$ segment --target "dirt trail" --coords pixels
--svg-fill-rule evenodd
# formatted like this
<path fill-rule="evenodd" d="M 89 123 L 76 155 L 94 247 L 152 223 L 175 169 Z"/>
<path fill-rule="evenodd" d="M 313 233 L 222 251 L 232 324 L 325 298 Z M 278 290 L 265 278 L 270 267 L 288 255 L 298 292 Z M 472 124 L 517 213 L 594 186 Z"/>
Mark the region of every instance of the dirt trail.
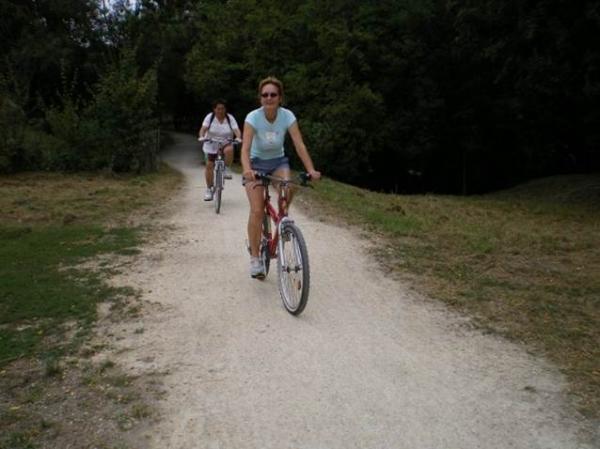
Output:
<path fill-rule="evenodd" d="M 555 369 L 508 342 L 467 328 L 465 320 L 407 290 L 402 284 L 385 277 L 367 255 L 367 245 L 349 230 L 311 220 L 296 209 L 291 212 L 306 236 L 311 263 L 312 283 L 308 307 L 300 318 L 291 317 L 281 305 L 274 271 L 264 283 L 248 276 L 248 259 L 244 244 L 248 205 L 238 175 L 225 186 L 222 215 L 215 215 L 212 203 L 202 202 L 203 176 L 199 167 L 198 143 L 190 136 L 176 135 L 177 143 L 164 158 L 185 175 L 187 184 L 173 203 L 174 213 L 168 218 L 169 232 L 146 247 L 129 272 L 120 276 L 117 283 L 139 287 L 147 304 L 141 320 L 126 328 L 120 325 L 111 330 L 115 339 L 117 360 L 132 373 L 165 372 L 166 395 L 158 405 L 162 419 L 157 428 L 147 429 L 141 447 L 183 449 L 199 448 L 314 449 L 357 448 L 456 449 L 483 448 L 589 448 L 578 440 L 579 423 L 563 401 L 564 381 Z"/>

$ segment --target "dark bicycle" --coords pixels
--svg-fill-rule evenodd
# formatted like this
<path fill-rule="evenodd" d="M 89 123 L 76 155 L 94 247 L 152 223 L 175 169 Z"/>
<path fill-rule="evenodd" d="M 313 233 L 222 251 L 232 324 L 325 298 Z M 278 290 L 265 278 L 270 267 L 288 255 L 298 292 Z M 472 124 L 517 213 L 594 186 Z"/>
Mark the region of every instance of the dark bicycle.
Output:
<path fill-rule="evenodd" d="M 212 190 L 216 214 L 220 213 L 222 198 L 222 191 L 224 190 L 225 182 L 225 172 L 224 149 L 228 144 L 233 144 L 234 148 L 238 143 L 238 141 L 230 138 L 226 139 L 213 137 L 209 138 L 199 138 L 198 141 L 203 142 L 211 142 L 219 144 L 216 158 L 214 163 L 213 178 L 213 183 Z"/>

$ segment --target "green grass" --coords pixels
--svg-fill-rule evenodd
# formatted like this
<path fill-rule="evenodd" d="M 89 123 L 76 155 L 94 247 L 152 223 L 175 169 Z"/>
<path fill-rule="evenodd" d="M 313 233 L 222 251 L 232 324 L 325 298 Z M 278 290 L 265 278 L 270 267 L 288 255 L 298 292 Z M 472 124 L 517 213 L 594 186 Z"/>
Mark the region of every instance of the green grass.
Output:
<path fill-rule="evenodd" d="M 106 254 L 135 254 L 137 245 L 141 242 L 144 228 L 130 224 L 132 214 L 148 211 L 168 195 L 178 184 L 179 176 L 166 168 L 159 173 L 138 177 L 115 177 L 89 173 L 69 175 L 41 173 L 29 173 L 0 177 L 0 368 L 18 358 L 35 355 L 46 359 L 48 354 L 67 350 L 70 344 L 77 344 L 77 339 L 63 340 L 63 324 L 75 321 L 80 329 L 86 329 L 94 321 L 98 302 L 111 300 L 130 293 L 127 289 L 111 287 L 104 281 L 108 268 L 94 270 L 81 268 L 81 262 Z"/>
<path fill-rule="evenodd" d="M 390 195 L 366 191 L 325 179 L 313 190 L 304 194 L 312 206 L 310 210 L 324 219 L 333 216 L 364 228 L 374 237 L 384 237 L 377 247 L 377 256 L 390 270 L 411 281 L 414 288 L 473 316 L 481 326 L 537 349 L 554 361 L 570 379 L 571 391 L 577 397 L 580 409 L 591 417 L 600 415 L 600 176 L 566 176 L 539 180 L 510 190 L 482 196 L 462 197 L 431 195 Z"/>
<path fill-rule="evenodd" d="M 137 247 L 146 237 L 162 206 L 180 184 L 181 176 L 164 166 L 160 173 L 137 177 L 82 173 L 75 174 L 29 173 L 0 177 L 0 430 L 0 449 L 24 449 L 38 447 L 65 447 L 73 444 L 98 447 L 97 437 L 113 442 L 120 440 L 103 421 L 108 416 L 116 416 L 132 408 L 138 420 L 149 416 L 151 409 L 141 399 L 142 387 L 135 385 L 110 360 L 100 364 L 95 375 L 82 368 L 82 358 L 89 357 L 102 348 L 95 344 L 86 349 L 99 302 L 110 301 L 111 315 L 131 317 L 140 310 L 130 299 L 135 293 L 132 289 L 111 287 L 106 280 L 116 272 L 115 256 L 121 266 L 127 256 L 137 254 Z M 98 423 L 91 432 L 78 433 L 72 422 L 84 412 L 92 423 Z M 55 426 L 47 418 L 60 415 L 61 419 Z"/>
<path fill-rule="evenodd" d="M 71 227 L 41 227 L 21 232 L 23 228 L 4 228 L 0 234 L 0 325 L 9 326 L 0 333 L 0 365 L 8 362 L 17 357 L 31 354 L 44 336 L 55 331 L 56 327 L 64 320 L 75 319 L 84 324 L 90 324 L 96 316 L 96 306 L 98 302 L 114 297 L 121 290 L 105 285 L 100 275 L 96 273 L 73 268 L 79 262 L 100 254 L 117 252 L 135 245 L 139 242 L 138 231 L 124 228 L 104 230 L 97 227 L 79 225 Z"/>
<path fill-rule="evenodd" d="M 14 432 L 7 435 L 5 440 L 0 442 L 0 449 L 34 449 L 37 447 L 31 442 L 31 438 L 28 435 L 21 433 Z"/>
<path fill-rule="evenodd" d="M 68 268 L 87 258 L 104 253 L 111 253 L 136 245 L 138 241 L 136 233 L 133 229 L 113 229 L 107 230 L 86 226 L 57 228 L 52 227 L 32 230 L 15 237 L 13 232 L 0 233 L 0 260 L 4 261 L 0 268 L 0 324 L 32 319 L 57 318 L 63 319 L 69 317 L 87 319 L 95 314 L 95 302 L 88 299 L 97 297 L 102 291 L 98 277 L 83 273 L 79 270 Z"/>

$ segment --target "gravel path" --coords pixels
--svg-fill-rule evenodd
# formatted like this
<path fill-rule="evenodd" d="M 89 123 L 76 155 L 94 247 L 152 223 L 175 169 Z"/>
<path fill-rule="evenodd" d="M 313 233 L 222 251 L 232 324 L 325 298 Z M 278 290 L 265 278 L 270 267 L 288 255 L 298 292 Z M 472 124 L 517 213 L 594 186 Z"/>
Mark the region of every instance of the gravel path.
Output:
<path fill-rule="evenodd" d="M 549 449 L 592 448 L 578 441 L 580 420 L 563 402 L 564 379 L 548 364 L 529 355 L 520 347 L 469 328 L 468 321 L 408 290 L 405 285 L 384 276 L 367 253 L 368 245 L 350 230 L 318 222 L 292 208 L 292 215 L 305 233 L 311 262 L 311 291 L 307 309 L 298 319 L 288 314 L 281 304 L 274 270 L 263 283 L 248 277 L 248 258 L 244 244 L 248 205 L 238 174 L 226 184 L 221 215 L 216 215 L 212 204 L 201 201 L 204 188 L 197 143 L 191 136 L 176 135 L 177 143 L 164 158 L 185 175 L 186 185 L 172 204 L 174 212 L 166 221 L 168 232 L 146 248 L 128 273 L 121 275 L 117 282 L 141 288 L 147 306 L 141 320 L 133 325 L 135 329 L 113 329 L 117 345 L 128 350 L 119 352 L 118 361 L 134 373 L 165 372 L 166 395 L 159 404 L 161 419 L 157 427 L 146 431 L 142 447 L 166 449 L 215 448 L 297 449 L 404 448 L 408 449 L 531 448 Z"/>

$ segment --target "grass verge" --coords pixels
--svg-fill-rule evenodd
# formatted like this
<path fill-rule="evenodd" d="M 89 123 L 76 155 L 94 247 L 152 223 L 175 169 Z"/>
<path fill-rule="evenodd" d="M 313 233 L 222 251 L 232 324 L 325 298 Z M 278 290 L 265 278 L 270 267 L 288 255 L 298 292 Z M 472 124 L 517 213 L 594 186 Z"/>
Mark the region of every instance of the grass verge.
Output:
<path fill-rule="evenodd" d="M 76 363 L 65 363 L 72 357 L 78 360 L 77 351 L 87 337 L 96 317 L 98 303 L 109 301 L 119 304 L 134 293 L 129 289 L 111 287 L 105 280 L 112 270 L 110 262 L 106 262 L 95 269 L 85 268 L 82 262 L 106 256 L 134 254 L 149 228 L 153 218 L 161 213 L 159 208 L 178 186 L 182 178 L 175 172 L 164 166 L 159 173 L 142 176 L 113 176 L 98 174 L 71 174 L 27 173 L 0 177 L 0 385 L 5 393 L 0 395 L 0 427 L 7 431 L 0 439 L 0 448 L 38 447 L 36 442 L 48 435 L 57 442 L 69 433 L 56 431 L 69 425 L 56 415 L 56 424 L 48 424 L 46 418 L 53 410 L 68 406 L 74 416 L 78 413 L 101 413 L 94 409 L 98 393 L 81 381 L 84 376 Z M 61 402 L 55 398 L 68 383 L 74 399 L 83 394 L 88 402 L 80 403 L 65 396 Z M 136 409 L 145 409 L 143 404 L 135 404 Z M 142 416 L 137 410 L 133 415 Z"/>
<path fill-rule="evenodd" d="M 326 220 L 333 216 L 366 229 L 371 236 L 382 237 L 376 244 L 378 258 L 390 271 L 410 280 L 413 288 L 473 316 L 480 326 L 542 351 L 566 374 L 579 409 L 589 417 L 600 418 L 600 176 L 564 176 L 535 181 L 511 190 L 482 196 L 464 197 L 429 195 L 396 195 L 371 192 L 325 179 L 315 189 L 302 195 L 310 213 Z"/>

